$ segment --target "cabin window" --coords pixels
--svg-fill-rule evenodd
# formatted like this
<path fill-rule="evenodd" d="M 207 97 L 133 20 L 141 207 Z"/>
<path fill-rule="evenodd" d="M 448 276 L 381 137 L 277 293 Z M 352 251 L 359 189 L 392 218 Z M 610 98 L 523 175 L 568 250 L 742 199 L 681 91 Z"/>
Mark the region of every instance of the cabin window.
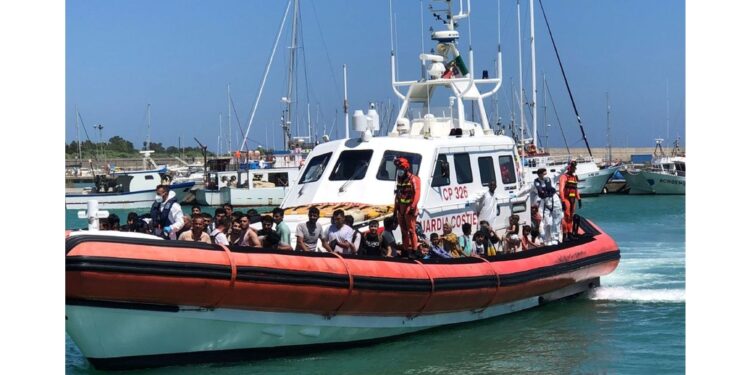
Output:
<path fill-rule="evenodd" d="M 313 157 L 308 163 L 302 178 L 300 182 L 302 184 L 310 182 L 314 182 L 318 180 L 322 175 L 331 157 L 332 153 L 328 153 L 324 154 Z"/>
<path fill-rule="evenodd" d="M 154 180 L 154 176 L 152 175 L 145 175 L 144 178 L 145 176 L 145 180 Z"/>
<path fill-rule="evenodd" d="M 397 157 L 404 157 L 409 161 L 412 173 L 416 175 L 419 171 L 421 162 L 422 155 L 410 153 L 388 150 L 384 152 L 384 154 L 376 178 L 380 180 L 392 181 L 396 181 L 396 168 L 392 161 Z"/>
<path fill-rule="evenodd" d="M 454 166 L 456 174 L 457 184 L 465 184 L 473 182 L 473 177 L 470 162 L 470 158 L 468 153 L 454 154 Z"/>
<path fill-rule="evenodd" d="M 509 155 L 499 156 L 499 162 L 501 175 L 501 179 L 503 184 L 516 184 L 516 179 L 514 163 L 512 157 Z"/>
<path fill-rule="evenodd" d="M 478 157 L 478 163 L 480 175 L 481 183 L 484 186 L 488 186 L 491 181 L 496 181 L 495 171 L 493 162 L 492 157 Z"/>
<path fill-rule="evenodd" d="M 365 176 L 374 150 L 351 150 L 341 152 L 337 161 L 329 178 L 330 180 L 335 181 L 362 180 Z"/>
<path fill-rule="evenodd" d="M 288 175 L 287 173 L 269 173 L 268 176 L 268 182 L 272 182 L 277 187 L 285 187 L 289 186 Z"/>
<path fill-rule="evenodd" d="M 447 160 L 447 156 L 444 154 L 440 154 L 437 159 L 435 164 L 435 168 L 433 173 L 431 187 L 438 187 L 448 185 L 450 184 L 450 180 L 449 169 Z"/>

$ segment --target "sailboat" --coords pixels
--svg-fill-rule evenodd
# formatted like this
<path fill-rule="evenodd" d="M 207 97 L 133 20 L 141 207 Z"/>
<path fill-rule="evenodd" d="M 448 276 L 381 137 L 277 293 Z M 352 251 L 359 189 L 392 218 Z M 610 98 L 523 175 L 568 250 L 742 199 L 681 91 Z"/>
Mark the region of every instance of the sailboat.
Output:
<path fill-rule="evenodd" d="M 270 56 L 240 149 L 233 158 L 225 160 L 237 166 L 233 171 L 223 167 L 209 168 L 207 174 L 208 180 L 205 187 L 197 191 L 196 199 L 199 204 L 214 206 L 229 203 L 236 207 L 279 205 L 298 176 L 299 170 L 303 163 L 307 153 L 303 147 L 305 143 L 302 137 L 293 138 L 291 134 L 293 101 L 297 57 L 299 26 L 299 0 L 294 0 L 291 4 L 292 10 L 291 41 L 287 81 L 287 95 L 281 99 L 286 106 L 282 118 L 282 130 L 284 150 L 261 158 L 259 151 L 243 150 L 247 144 L 249 132 L 260 100 L 269 70 L 274 58 L 279 39 L 283 32 L 288 13 L 288 9 L 283 19 L 275 40 L 274 46 Z M 310 122 L 308 107 L 308 123 Z M 307 136 L 311 141 L 311 133 Z"/>
<path fill-rule="evenodd" d="M 534 31 L 535 27 L 534 20 L 534 2 L 529 0 L 531 62 L 532 80 L 532 101 L 530 105 L 532 112 L 532 134 L 530 139 L 526 139 L 522 142 L 524 162 L 528 167 L 525 178 L 532 180 L 535 176 L 536 170 L 543 167 L 548 169 L 550 177 L 556 181 L 560 175 L 566 172 L 568 164 L 572 161 L 576 161 L 576 173 L 578 177 L 578 191 L 583 196 L 599 195 L 603 190 L 607 182 L 619 167 L 611 166 L 602 168 L 595 162 L 584 131 L 580 115 L 576 106 L 561 62 L 560 66 L 585 144 L 588 151 L 588 157 L 579 157 L 575 158 L 570 155 L 565 159 L 553 158 L 540 147 L 537 139 L 536 74 L 536 60 Z M 519 29 L 519 75 L 521 74 L 520 63 L 521 50 L 520 33 L 520 1 L 517 1 L 517 14 Z M 523 106 L 521 112 L 521 124 L 523 127 Z M 555 46 L 556 57 L 560 59 Z M 549 33 L 551 38 L 552 34 L 547 23 Z M 552 39 L 553 46 L 556 42 Z"/>

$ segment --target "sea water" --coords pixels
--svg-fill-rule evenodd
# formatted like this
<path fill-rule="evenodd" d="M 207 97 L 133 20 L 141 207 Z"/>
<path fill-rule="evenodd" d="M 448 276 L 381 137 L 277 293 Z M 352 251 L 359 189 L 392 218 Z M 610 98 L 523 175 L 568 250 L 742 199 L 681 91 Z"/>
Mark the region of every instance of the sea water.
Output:
<path fill-rule="evenodd" d="M 578 213 L 592 220 L 615 239 L 621 251 L 621 261 L 614 273 L 601 278 L 601 287 L 588 295 L 478 322 L 430 330 L 364 347 L 317 352 L 305 355 L 256 361 L 167 367 L 135 371 L 139 373 L 168 374 L 291 374 L 295 373 L 314 374 L 551 374 L 586 373 L 639 374 L 685 373 L 685 196 L 643 196 L 607 195 L 584 199 L 584 206 Z M 73 374 L 96 373 L 66 334 L 66 372 Z"/>

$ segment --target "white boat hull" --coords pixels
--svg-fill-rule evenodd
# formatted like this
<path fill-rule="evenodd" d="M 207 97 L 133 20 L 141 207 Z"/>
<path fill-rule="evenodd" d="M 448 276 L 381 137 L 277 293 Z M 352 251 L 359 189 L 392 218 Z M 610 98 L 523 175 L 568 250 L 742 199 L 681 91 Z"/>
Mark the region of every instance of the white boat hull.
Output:
<path fill-rule="evenodd" d="M 195 199 L 197 203 L 203 206 L 220 206 L 229 202 L 222 190 L 214 190 L 200 189 L 195 192 Z"/>
<path fill-rule="evenodd" d="M 649 194 L 672 195 L 685 195 L 685 177 L 675 175 L 646 171 L 638 172 L 627 172 L 623 174 L 630 189 L 628 194 Z"/>
<path fill-rule="evenodd" d="M 445 325 L 481 320 L 538 306 L 542 303 L 581 293 L 598 286 L 600 281 L 596 278 L 577 283 L 553 292 L 479 310 L 422 315 L 411 318 L 400 316 L 369 316 L 339 315 L 331 317 L 305 313 L 273 312 L 226 309 L 210 309 L 188 306 L 157 308 L 134 305 L 110 306 L 98 306 L 70 303 L 66 304 L 66 330 L 84 355 L 98 368 L 123 368 L 165 363 L 200 362 L 201 354 L 215 361 L 223 352 L 228 360 L 239 350 L 276 349 L 280 354 L 287 348 L 365 341 L 400 335 Z M 251 358 L 246 355 L 239 358 Z"/>
<path fill-rule="evenodd" d="M 285 187 L 276 187 L 272 188 L 223 188 L 222 191 L 226 190 L 226 194 L 228 197 L 228 201 L 234 206 L 266 206 L 270 205 L 277 206 L 281 204 L 289 188 Z"/>
<path fill-rule="evenodd" d="M 97 200 L 99 209 L 129 209 L 150 208 L 154 201 L 155 194 L 154 191 L 141 191 L 143 192 L 123 193 L 110 193 L 86 194 L 66 195 L 65 202 L 65 208 L 69 210 L 82 209 L 86 209 L 88 200 Z"/>
<path fill-rule="evenodd" d="M 606 184 L 615 172 L 617 171 L 618 167 L 607 168 L 585 173 L 578 173 L 579 181 L 578 185 L 579 193 L 582 195 L 597 195 L 602 193 Z"/>

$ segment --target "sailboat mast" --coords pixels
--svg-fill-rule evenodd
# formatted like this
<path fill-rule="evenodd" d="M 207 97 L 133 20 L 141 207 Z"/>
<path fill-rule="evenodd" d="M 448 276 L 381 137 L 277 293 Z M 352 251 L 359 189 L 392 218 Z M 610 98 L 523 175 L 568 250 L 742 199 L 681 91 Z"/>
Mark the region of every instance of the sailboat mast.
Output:
<path fill-rule="evenodd" d="M 221 155 L 222 153 L 222 120 L 223 114 L 219 112 L 219 125 L 218 129 L 217 148 L 217 155 Z"/>
<path fill-rule="evenodd" d="M 537 117 L 536 98 L 537 94 L 536 79 L 535 50 L 534 17 L 534 0 L 529 0 L 530 28 L 531 63 L 532 96 L 531 108 L 532 110 L 532 121 L 533 125 L 532 130 L 532 142 L 536 147 L 537 143 Z"/>
<path fill-rule="evenodd" d="M 308 101 L 307 106 L 307 110 L 308 130 L 308 142 L 311 142 L 312 140 L 312 128 L 310 110 L 310 104 Z"/>
<path fill-rule="evenodd" d="M 548 133 L 549 129 L 547 117 L 547 101 L 546 80 L 546 76 L 543 72 L 543 125 L 545 132 L 545 146 L 544 144 L 545 149 L 549 147 L 548 143 L 548 139 L 549 135 Z"/>
<path fill-rule="evenodd" d="M 75 107 L 75 123 L 77 136 L 78 150 L 78 155 L 79 161 L 83 162 L 82 161 L 82 150 L 80 137 L 80 133 L 78 121 L 78 115 L 77 104 Z"/>
<path fill-rule="evenodd" d="M 151 117 L 150 104 L 147 104 L 147 127 L 146 146 L 146 150 L 150 150 L 150 137 L 151 121 Z"/>
<path fill-rule="evenodd" d="M 669 140 L 670 132 L 670 123 L 669 94 L 669 83 L 667 79 L 666 92 L 666 98 L 667 110 L 666 117 L 667 135 L 666 139 Z"/>
<path fill-rule="evenodd" d="M 227 87 L 227 91 L 228 115 L 228 146 L 227 150 L 231 155 L 232 149 L 232 129 L 231 122 L 232 124 L 231 115 L 231 101 L 230 86 L 228 83 Z"/>
<path fill-rule="evenodd" d="M 607 109 L 607 131 L 608 153 L 608 163 L 610 163 L 611 165 L 612 157 L 611 132 L 611 109 L 609 101 L 609 95 L 607 91 L 606 95 Z"/>
<path fill-rule="evenodd" d="M 297 28 L 299 9 L 299 4 L 298 0 L 294 0 L 294 9 L 292 21 L 292 27 L 290 53 L 290 57 L 288 71 L 287 91 L 286 102 L 287 107 L 285 116 L 286 118 L 283 125 L 284 129 L 284 149 L 288 151 L 291 138 L 292 108 L 294 89 L 296 56 L 297 42 Z M 297 134 L 299 134 L 299 124 L 297 124 Z"/>
<path fill-rule="evenodd" d="M 520 110 L 519 117 L 521 133 L 521 141 L 523 142 L 524 113 L 523 102 L 523 84 L 522 61 L 522 48 L 521 27 L 520 4 L 520 0 L 517 0 L 517 20 L 518 42 L 518 51 L 519 85 L 519 95 L 518 93 L 519 101 L 519 108 Z"/>

